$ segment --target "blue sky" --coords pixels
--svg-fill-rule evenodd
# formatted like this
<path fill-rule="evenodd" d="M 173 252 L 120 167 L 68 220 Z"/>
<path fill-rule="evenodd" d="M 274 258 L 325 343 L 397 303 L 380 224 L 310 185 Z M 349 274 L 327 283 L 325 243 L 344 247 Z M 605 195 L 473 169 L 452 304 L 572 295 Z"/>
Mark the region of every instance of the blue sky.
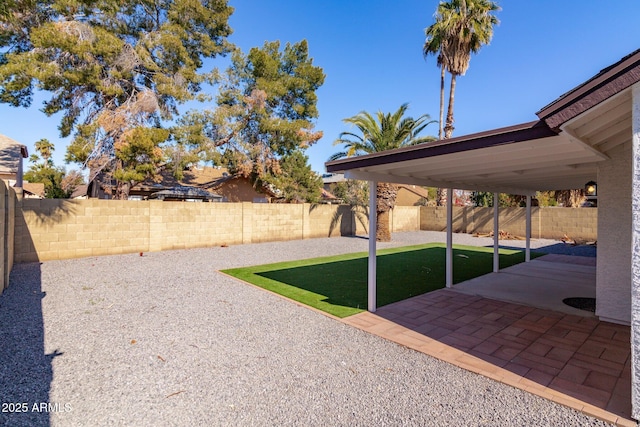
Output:
<path fill-rule="evenodd" d="M 409 102 L 409 115 L 429 114 L 437 120 L 439 105 L 439 71 L 432 57 L 424 59 L 421 51 L 424 40 L 424 28 L 431 24 L 438 1 L 399 0 L 395 2 L 379 0 L 327 0 L 323 1 L 293 0 L 230 0 L 236 10 L 230 22 L 234 32 L 230 40 L 246 51 L 267 41 L 296 42 L 306 38 L 314 64 L 323 68 L 326 75 L 325 83 L 318 92 L 319 117 L 315 128 L 324 132 L 324 137 L 307 151 L 313 170 L 324 173 L 324 163 L 331 154 L 341 149 L 332 143 L 342 131 L 353 130 L 341 121 L 362 111 L 395 111 L 403 102 Z M 454 136 L 535 120 L 535 112 L 559 96 L 640 47 L 640 0 L 609 2 L 599 0 L 569 1 L 547 0 L 498 0 L 502 10 L 497 15 L 501 22 L 495 30 L 493 41 L 472 58 L 469 71 L 457 81 Z M 0 103 L 0 132 L 27 145 L 31 154 L 35 140 L 47 138 L 56 144 L 55 162 L 61 164 L 68 141 L 60 138 L 57 129 L 59 117 L 47 118 L 39 109 L 43 97 L 38 97 L 30 109 L 17 109 Z M 426 132 L 437 136 L 437 124 Z M 212 64 L 223 67 L 224 60 L 215 60 Z"/>

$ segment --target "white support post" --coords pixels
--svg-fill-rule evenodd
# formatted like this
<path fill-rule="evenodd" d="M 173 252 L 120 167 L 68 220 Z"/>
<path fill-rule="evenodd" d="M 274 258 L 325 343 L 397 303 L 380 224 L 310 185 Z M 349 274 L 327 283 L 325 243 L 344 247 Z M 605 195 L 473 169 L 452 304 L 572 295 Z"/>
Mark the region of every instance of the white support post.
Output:
<path fill-rule="evenodd" d="M 376 193 L 377 183 L 374 181 L 369 181 L 369 243 L 368 266 L 368 312 L 376 312 L 376 281 L 377 277 L 376 258 L 376 238 L 377 220 L 376 197 Z"/>
<path fill-rule="evenodd" d="M 526 195 L 526 225 L 525 238 L 526 242 L 525 255 L 525 262 L 529 262 L 531 260 L 530 251 L 531 232 L 532 224 L 531 200 L 531 195 Z"/>
<path fill-rule="evenodd" d="M 632 226 L 630 231 L 632 235 L 631 258 L 631 399 L 632 407 L 631 416 L 635 419 L 640 419 L 640 84 L 636 83 L 632 88 L 632 190 Z"/>
<path fill-rule="evenodd" d="M 446 237 L 447 241 L 446 252 L 446 287 L 451 288 L 453 285 L 453 262 L 452 239 L 453 213 L 452 215 L 453 199 L 453 189 L 448 187 L 447 192 L 447 198 L 446 202 L 447 210 L 447 222 Z"/>
<path fill-rule="evenodd" d="M 499 193 L 493 193 L 494 220 L 493 222 L 494 228 L 494 243 L 493 266 L 493 272 L 499 272 Z"/>

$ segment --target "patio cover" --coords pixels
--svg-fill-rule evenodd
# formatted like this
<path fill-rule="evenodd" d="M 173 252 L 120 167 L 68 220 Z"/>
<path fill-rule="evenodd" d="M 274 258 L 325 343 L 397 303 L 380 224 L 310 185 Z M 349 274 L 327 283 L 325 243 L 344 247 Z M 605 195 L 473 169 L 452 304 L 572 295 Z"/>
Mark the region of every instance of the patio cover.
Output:
<path fill-rule="evenodd" d="M 426 144 L 330 162 L 326 164 L 328 172 L 344 172 L 348 178 L 469 190 L 531 195 L 540 190 L 550 190 L 582 188 L 586 182 L 596 179 L 596 162 L 607 159 L 606 155 L 594 149 L 585 143 L 564 133 L 558 133 L 552 130 L 541 120 Z"/>
<path fill-rule="evenodd" d="M 374 182 L 400 183 L 526 195 L 530 211 L 530 196 L 539 190 L 580 189 L 586 182 L 597 179 L 598 163 L 610 159 L 609 153 L 623 145 L 630 148 L 632 157 L 631 190 L 632 201 L 631 246 L 631 283 L 632 417 L 640 420 L 640 48 L 600 72 L 592 78 L 563 95 L 537 112 L 538 121 L 386 152 L 333 161 L 326 163 L 327 172 L 342 172 L 349 178 L 369 180 L 371 193 L 370 212 L 375 210 Z M 375 311 L 375 217 L 371 215 L 369 240 L 369 311 Z M 448 209 L 447 275 L 451 274 L 451 205 L 448 197 Z M 494 228 L 497 229 L 497 209 L 494 208 Z M 493 246 L 497 253 L 497 237 Z"/>
<path fill-rule="evenodd" d="M 536 191 L 584 188 L 584 184 L 597 178 L 597 162 L 608 159 L 606 152 L 629 140 L 631 136 L 631 86 L 640 80 L 640 49 L 603 70 L 591 79 L 563 95 L 537 113 L 539 120 L 532 122 L 394 150 L 338 160 L 326 163 L 327 172 L 342 172 L 349 178 L 375 181 L 526 195 L 533 195 Z"/>

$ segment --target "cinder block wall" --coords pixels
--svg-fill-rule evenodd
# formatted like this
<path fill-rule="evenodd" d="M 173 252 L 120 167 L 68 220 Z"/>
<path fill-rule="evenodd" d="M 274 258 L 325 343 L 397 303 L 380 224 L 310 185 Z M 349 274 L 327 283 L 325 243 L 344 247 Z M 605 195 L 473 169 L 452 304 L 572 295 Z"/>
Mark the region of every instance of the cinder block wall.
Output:
<path fill-rule="evenodd" d="M 541 231 L 542 237 L 559 239 L 566 235 L 572 238 L 576 238 L 588 240 L 598 240 L 598 209 L 590 208 L 581 209 L 561 208 L 540 209 Z"/>
<path fill-rule="evenodd" d="M 546 208 L 532 207 L 532 238 L 541 238 L 560 239 L 565 235 L 573 239 L 588 240 L 597 240 L 597 209 L 593 208 L 578 209 L 566 208 Z M 489 233 L 493 231 L 493 208 L 471 207 L 453 207 L 453 232 L 472 233 Z M 500 208 L 499 213 L 499 229 L 516 236 L 525 236 L 526 230 L 526 208 Z M 442 231 L 446 230 L 446 207 L 432 207 L 422 206 L 420 216 L 420 230 L 427 230 Z"/>
<path fill-rule="evenodd" d="M 353 214 L 350 206 L 344 205 L 313 205 L 305 204 L 303 210 L 304 218 L 304 238 L 334 237 L 344 235 L 353 235 L 355 228 Z"/>
<path fill-rule="evenodd" d="M 5 239 L 3 247 L 7 249 L 3 255 L 4 265 L 4 280 L 3 287 L 7 287 L 9 284 L 9 278 L 13 265 L 15 257 L 15 217 L 17 194 L 13 187 L 3 185 L 4 195 L 4 202 L 3 206 L 4 210 L 4 221 L 3 234 Z M 19 189 L 20 193 L 23 191 Z"/>
<path fill-rule="evenodd" d="M 394 232 L 420 230 L 420 211 L 419 207 L 411 206 L 396 206 L 391 212 L 391 231 Z"/>
<path fill-rule="evenodd" d="M 24 199 L 18 202 L 15 218 L 15 262 L 32 262 L 42 260 L 63 259 L 99 255 L 104 255 L 147 251 L 149 247 L 150 225 L 150 202 L 139 203 L 126 201 L 100 200 Z"/>
<path fill-rule="evenodd" d="M 251 207 L 253 211 L 252 215 L 253 219 L 252 242 L 276 241 L 302 239 L 303 237 L 303 227 L 305 211 L 308 212 L 308 205 L 304 204 L 276 204 L 259 203 L 246 206 Z"/>
<path fill-rule="evenodd" d="M 2 262 L 0 262 L 0 295 L 8 286 L 10 273 L 12 269 L 14 261 L 14 239 L 15 221 L 16 191 L 11 187 L 7 185 L 5 181 L 0 181 L 0 255 Z"/>
<path fill-rule="evenodd" d="M 153 201 L 144 202 L 144 204 L 148 203 L 149 221 L 147 230 L 148 251 L 155 251 L 216 246 L 224 244 L 239 244 L 243 242 L 243 203 L 188 203 Z M 144 218 L 143 212 L 140 217 Z"/>
<path fill-rule="evenodd" d="M 16 203 L 11 189 L 5 189 L 3 225 L 15 247 L 7 246 L 15 255 L 15 262 L 29 262 L 80 257 L 213 246 L 222 245 L 360 234 L 366 234 L 366 229 L 355 217 L 349 206 L 339 205 L 224 203 L 191 203 L 144 201 L 22 199 Z M 566 233 L 570 238 L 597 239 L 597 211 L 593 209 L 533 209 L 532 237 L 560 238 Z M 397 206 L 390 215 L 392 231 L 431 230 L 446 230 L 446 207 L 427 207 Z M 454 207 L 454 231 L 470 233 L 493 231 L 493 212 L 491 208 Z M 525 233 L 524 208 L 500 209 L 500 229 L 523 237 Z M 11 256 L 4 256 L 5 264 L 3 274 L 7 276 Z M 4 223 L 15 221 L 15 239 L 10 236 L 12 228 Z"/>
<path fill-rule="evenodd" d="M 7 250 L 6 249 L 6 245 L 8 242 L 8 235 L 9 228 L 7 223 L 9 211 L 8 201 L 9 197 L 8 196 L 9 190 L 2 180 L 3 185 L 0 185 L 0 253 L 3 261 L 0 265 L 1 270 L 0 273 L 0 280 L 2 280 L 2 284 L 0 287 L 0 294 L 8 285 L 8 281 L 7 279 L 9 271 L 10 258 Z"/>
<path fill-rule="evenodd" d="M 232 203 L 192 203 L 144 201 L 24 199 L 18 202 L 17 209 L 9 217 L 15 221 L 15 262 L 28 262 L 116 254 L 191 248 L 232 244 L 338 236 L 355 234 L 357 222 L 349 206 L 338 205 Z M 419 229 L 419 207 L 402 209 L 402 215 L 396 216 L 395 225 L 396 231 Z"/>

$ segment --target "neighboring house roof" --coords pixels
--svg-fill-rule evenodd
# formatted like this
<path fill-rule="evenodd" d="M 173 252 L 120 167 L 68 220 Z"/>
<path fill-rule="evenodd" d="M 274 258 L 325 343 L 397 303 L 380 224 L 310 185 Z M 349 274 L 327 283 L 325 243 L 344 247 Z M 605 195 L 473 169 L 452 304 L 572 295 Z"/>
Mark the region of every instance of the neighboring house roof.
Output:
<path fill-rule="evenodd" d="M 244 178 L 230 174 L 226 168 L 216 167 L 196 167 L 183 171 L 183 177 L 180 181 L 175 178 L 170 170 L 162 170 L 155 179 L 149 179 L 137 184 L 131 188 L 130 193 L 151 193 L 183 187 L 187 188 L 198 188 L 214 193 L 222 191 L 222 187 L 228 184 L 230 185 L 237 180 L 243 180 Z M 253 192 L 263 194 L 268 197 L 277 197 L 275 193 L 265 186 L 259 189 L 255 188 Z"/>
<path fill-rule="evenodd" d="M 44 198 L 45 196 L 45 188 L 44 183 L 34 183 L 26 182 L 27 181 L 23 182 L 23 192 L 26 193 L 30 194 L 37 197 Z"/>
<path fill-rule="evenodd" d="M 178 200 L 193 199 L 211 201 L 221 201 L 223 197 L 219 195 L 211 193 L 201 188 L 179 186 L 167 190 L 163 190 L 153 193 L 148 197 L 151 199 L 168 200 L 176 199 Z"/>
<path fill-rule="evenodd" d="M 321 190 L 321 199 L 328 202 L 331 201 L 331 202 L 336 201 L 336 202 L 342 200 L 338 198 L 335 195 L 328 191 L 323 188 Z"/>
<path fill-rule="evenodd" d="M 19 166 L 22 158 L 28 158 L 28 151 L 26 146 L 4 135 L 0 134 L 0 173 L 11 173 L 16 174 L 19 170 Z"/>
<path fill-rule="evenodd" d="M 538 112 L 540 120 L 455 138 L 326 163 L 327 172 L 345 172 L 348 178 L 449 188 L 519 194 L 534 194 L 538 190 L 581 189 L 587 181 L 597 180 L 597 163 L 610 158 L 606 153 L 631 139 L 631 86 L 640 81 L 640 49 L 625 57 L 567 93 Z"/>
<path fill-rule="evenodd" d="M 87 195 L 88 190 L 88 186 L 87 184 L 84 184 L 77 186 L 69 198 L 73 199 L 81 197 L 86 197 Z"/>
<path fill-rule="evenodd" d="M 398 187 L 416 195 L 416 196 L 421 198 L 428 199 L 429 195 L 428 190 L 420 186 L 414 185 L 403 184 L 399 184 Z"/>

